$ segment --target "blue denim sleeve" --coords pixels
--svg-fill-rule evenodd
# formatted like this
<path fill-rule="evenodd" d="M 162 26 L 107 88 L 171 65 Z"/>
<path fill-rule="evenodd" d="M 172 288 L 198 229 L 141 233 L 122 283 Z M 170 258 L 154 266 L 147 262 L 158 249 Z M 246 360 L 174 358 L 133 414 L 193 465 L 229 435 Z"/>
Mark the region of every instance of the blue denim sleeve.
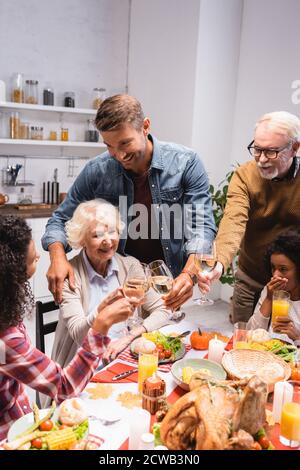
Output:
<path fill-rule="evenodd" d="M 184 247 L 187 255 L 194 252 L 200 240 L 204 243 L 214 240 L 216 233 L 216 228 L 213 215 L 211 197 L 209 191 L 209 181 L 203 164 L 197 154 L 193 154 L 188 163 L 185 171 L 184 178 L 185 191 L 184 194 L 185 220 L 185 243 Z"/>
<path fill-rule="evenodd" d="M 49 245 L 55 242 L 61 242 L 63 245 L 66 251 L 70 251 L 71 249 L 67 241 L 65 230 L 65 224 L 72 216 L 77 206 L 82 202 L 93 199 L 95 193 L 94 188 L 95 186 L 96 172 L 92 170 L 92 165 L 94 165 L 94 161 L 91 161 L 85 166 L 69 190 L 67 196 L 63 202 L 55 211 L 47 223 L 45 232 L 42 238 L 42 247 L 47 251 Z"/>

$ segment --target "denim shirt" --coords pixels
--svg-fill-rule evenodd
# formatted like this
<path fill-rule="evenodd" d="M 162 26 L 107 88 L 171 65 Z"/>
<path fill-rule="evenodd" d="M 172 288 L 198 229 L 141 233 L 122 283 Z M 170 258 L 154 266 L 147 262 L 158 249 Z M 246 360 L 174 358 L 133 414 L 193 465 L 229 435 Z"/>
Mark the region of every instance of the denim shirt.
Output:
<path fill-rule="evenodd" d="M 149 181 L 152 198 L 152 206 L 166 262 L 175 277 L 180 273 L 186 261 L 187 256 L 195 251 L 196 245 L 200 240 L 209 242 L 215 238 L 215 227 L 212 209 L 208 178 L 203 165 L 197 153 L 189 148 L 173 143 L 159 141 L 151 136 L 153 143 L 153 154 L 149 174 Z M 43 247 L 46 251 L 51 243 L 60 242 L 64 245 L 66 251 L 70 250 L 67 241 L 64 228 L 65 224 L 72 216 L 75 209 L 80 203 L 97 198 L 105 199 L 119 208 L 125 227 L 121 235 L 118 251 L 124 255 L 126 251 L 126 242 L 128 225 L 135 214 L 130 209 L 134 200 L 134 189 L 132 180 L 122 166 L 107 151 L 87 163 L 69 190 L 66 198 L 49 219 L 42 241 Z"/>

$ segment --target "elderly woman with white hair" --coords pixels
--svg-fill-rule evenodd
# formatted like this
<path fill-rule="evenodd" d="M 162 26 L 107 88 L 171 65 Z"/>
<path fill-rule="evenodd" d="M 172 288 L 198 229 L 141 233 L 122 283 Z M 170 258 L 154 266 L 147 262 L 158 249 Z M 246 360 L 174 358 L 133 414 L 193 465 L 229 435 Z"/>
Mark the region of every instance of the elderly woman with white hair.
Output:
<path fill-rule="evenodd" d="M 70 261 L 74 269 L 75 277 L 75 290 L 70 288 L 68 280 L 65 280 L 63 291 L 63 300 L 60 306 L 61 313 L 55 335 L 52 357 L 64 367 L 73 357 L 94 320 L 95 316 L 102 310 L 112 310 L 128 309 L 128 305 L 134 310 L 134 306 L 124 296 L 121 288 L 130 267 L 139 264 L 138 260 L 130 256 L 124 257 L 116 253 L 118 246 L 120 234 L 123 228 L 118 210 L 111 204 L 100 199 L 80 203 L 66 227 L 67 236 L 70 246 L 76 249 L 81 248 L 81 252 Z M 112 360 L 137 337 L 146 331 L 157 329 L 168 323 L 170 312 L 164 305 L 160 296 L 150 287 L 143 300 L 143 304 L 138 307 L 144 323 L 133 327 L 128 334 L 124 335 L 125 323 L 115 324 L 109 331 L 108 335 L 112 340 L 104 353 L 103 359 L 106 363 Z"/>

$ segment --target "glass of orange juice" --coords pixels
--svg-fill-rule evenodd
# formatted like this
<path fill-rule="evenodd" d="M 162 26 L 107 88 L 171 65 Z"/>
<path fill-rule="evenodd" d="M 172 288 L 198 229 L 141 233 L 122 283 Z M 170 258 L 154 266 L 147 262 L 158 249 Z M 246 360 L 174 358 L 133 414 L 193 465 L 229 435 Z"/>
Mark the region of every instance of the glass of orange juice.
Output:
<path fill-rule="evenodd" d="M 157 370 L 158 368 L 158 352 L 155 351 L 151 353 L 139 353 L 138 366 L 138 387 L 139 393 L 142 393 L 143 386 L 143 382 L 148 378 L 152 376 Z"/>
<path fill-rule="evenodd" d="M 281 416 L 280 429 L 280 442 L 285 445 L 291 447 L 300 447 L 300 381 L 288 381 L 287 383 L 288 385 L 289 401 L 283 405 Z"/>
<path fill-rule="evenodd" d="M 272 306 L 272 325 L 274 324 L 276 317 L 287 317 L 289 313 L 290 303 L 290 295 L 287 291 L 281 290 L 276 290 L 278 291 L 274 291 L 273 295 Z"/>
<path fill-rule="evenodd" d="M 236 349 L 245 349 L 249 348 L 247 334 L 249 330 L 247 327 L 247 322 L 238 322 L 234 324 L 233 343 L 233 348 Z"/>

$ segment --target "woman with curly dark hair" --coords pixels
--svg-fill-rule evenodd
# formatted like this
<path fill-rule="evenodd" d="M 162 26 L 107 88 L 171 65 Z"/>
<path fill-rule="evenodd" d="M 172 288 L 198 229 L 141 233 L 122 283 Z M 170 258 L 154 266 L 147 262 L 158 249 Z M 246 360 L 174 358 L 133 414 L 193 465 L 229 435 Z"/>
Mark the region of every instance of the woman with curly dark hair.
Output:
<path fill-rule="evenodd" d="M 132 311 L 129 303 L 117 312 L 110 310 L 109 305 L 98 314 L 71 363 L 63 369 L 31 344 L 22 320 L 25 314 L 30 311 L 33 305 L 33 299 L 28 281 L 30 277 L 34 274 L 39 257 L 32 239 L 30 229 L 24 220 L 13 216 L 0 217 L 0 439 L 5 438 L 8 430 L 13 421 L 31 411 L 29 401 L 24 389 L 25 384 L 59 402 L 81 392 L 90 379 L 102 356 L 104 348 L 109 342 L 107 335 L 109 328 L 115 323 L 126 320 Z"/>
<path fill-rule="evenodd" d="M 273 332 L 277 333 L 279 338 L 289 342 L 293 342 L 297 345 L 300 345 L 300 232 L 296 230 L 288 230 L 279 235 L 268 248 L 266 255 L 266 259 L 267 267 L 271 277 L 270 281 L 264 288 L 257 304 L 253 315 L 248 322 L 248 326 L 252 329 L 260 328 L 269 329 L 272 310 L 272 299 L 274 291 L 279 290 L 287 291 L 290 295 L 290 303 L 289 314 L 286 318 L 277 316 L 272 326 Z"/>

